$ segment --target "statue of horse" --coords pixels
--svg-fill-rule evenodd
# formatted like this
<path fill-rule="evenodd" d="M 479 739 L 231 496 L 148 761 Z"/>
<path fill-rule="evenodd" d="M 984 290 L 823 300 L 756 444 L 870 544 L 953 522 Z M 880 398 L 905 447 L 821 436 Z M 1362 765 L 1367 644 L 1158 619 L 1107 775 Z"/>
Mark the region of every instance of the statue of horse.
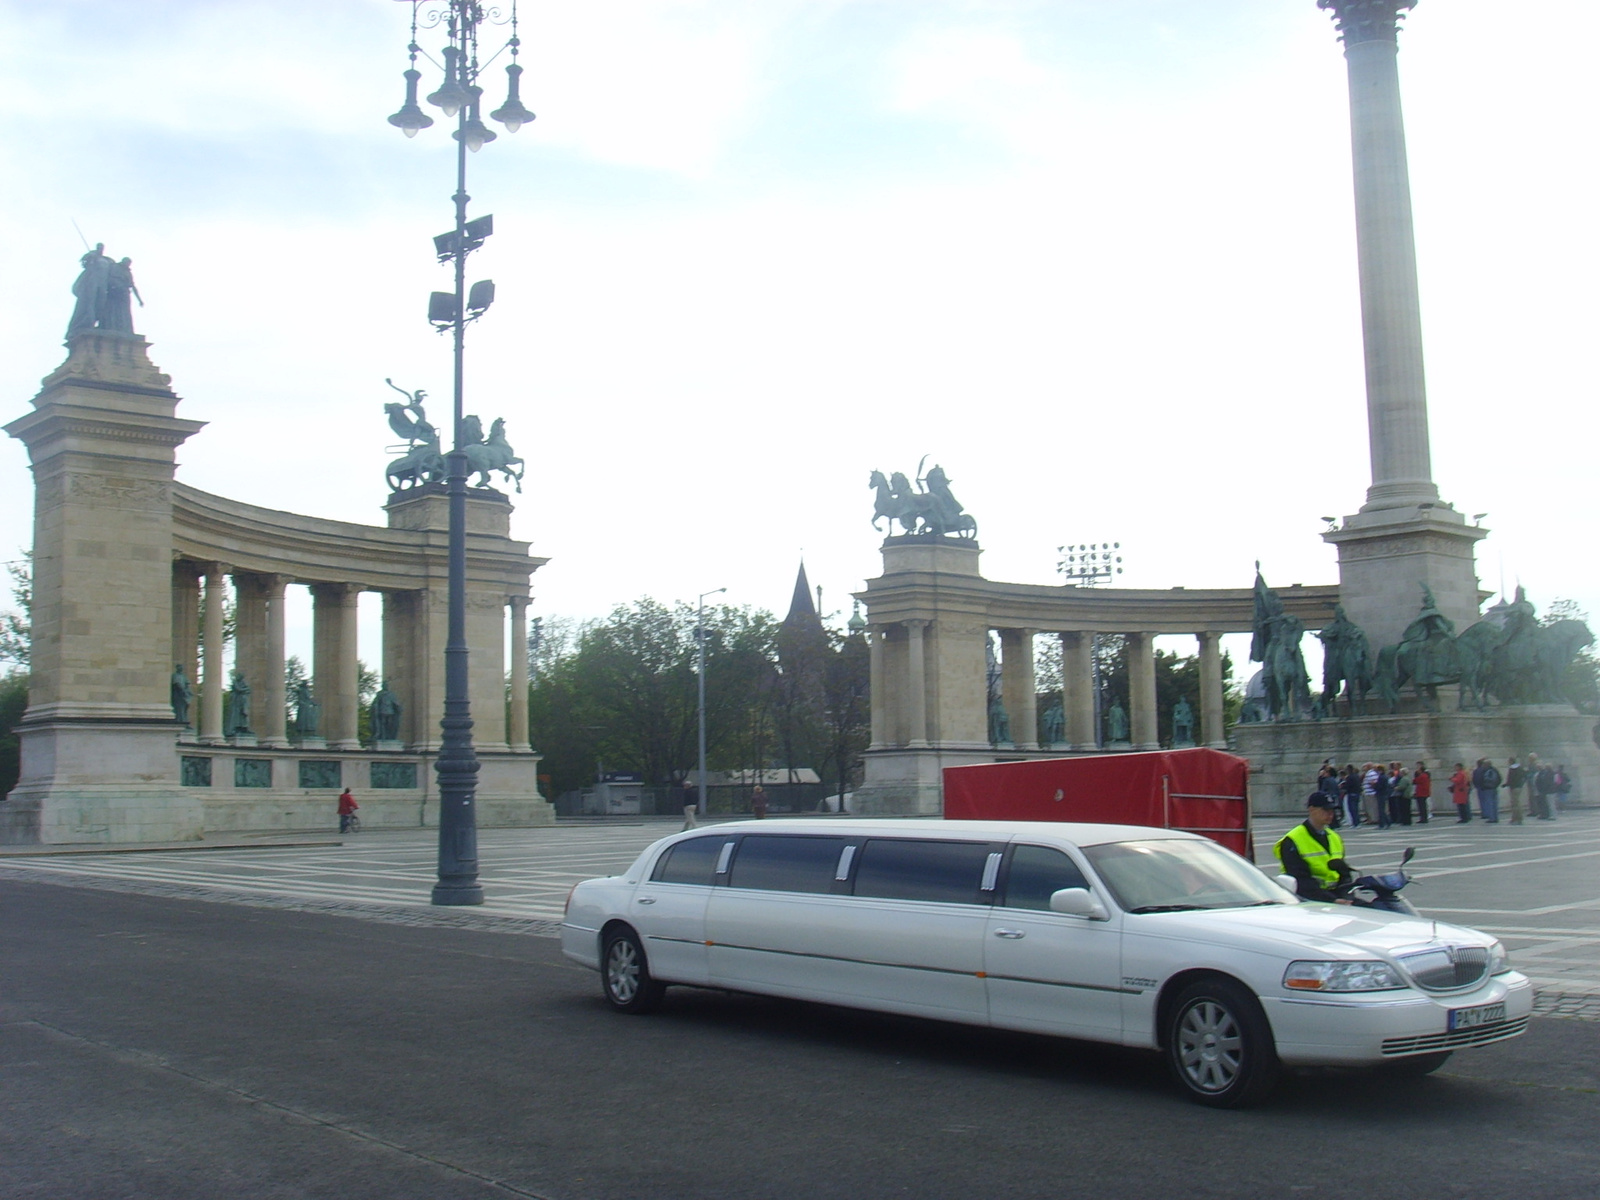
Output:
<path fill-rule="evenodd" d="M 504 420 L 497 418 L 492 424 L 490 433 L 486 441 L 464 446 L 463 451 L 467 458 L 469 474 L 475 472 L 480 476 L 474 485 L 481 488 L 490 488 L 490 471 L 500 471 L 508 482 L 515 482 L 517 492 L 520 493 L 525 464 L 521 458 L 515 456 L 505 437 Z"/>
<path fill-rule="evenodd" d="M 1286 613 L 1272 620 L 1262 659 L 1268 709 L 1274 720 L 1294 720 L 1310 714 L 1311 707 L 1308 677 L 1301 648 L 1304 626 L 1298 617 Z"/>
<path fill-rule="evenodd" d="M 389 485 L 395 491 L 429 482 L 440 481 L 445 478 L 445 462 L 440 450 L 438 437 L 436 433 L 431 440 L 413 446 L 407 454 L 390 462 L 386 472 Z"/>
<path fill-rule="evenodd" d="M 1369 645 L 1364 631 L 1347 617 L 1341 604 L 1336 604 L 1334 620 L 1328 623 L 1317 635 L 1324 644 L 1323 699 L 1326 716 L 1337 716 L 1337 699 L 1341 691 L 1345 691 L 1347 698 L 1347 715 L 1355 715 L 1358 703 L 1365 713 L 1365 698 L 1373 683 Z"/>
<path fill-rule="evenodd" d="M 1566 703 L 1567 699 L 1562 686 L 1567 670 L 1583 649 L 1595 643 L 1594 635 L 1583 621 L 1564 619 L 1538 629 L 1536 637 L 1536 702 L 1551 703 Z"/>
<path fill-rule="evenodd" d="M 1438 688 L 1441 684 L 1459 683 L 1461 676 L 1456 640 L 1452 638 L 1447 642 L 1435 642 L 1431 645 L 1409 642 L 1384 647 L 1379 651 L 1374 676 L 1375 689 L 1388 704 L 1391 713 L 1398 711 L 1400 692 L 1407 683 L 1411 684 L 1413 693 L 1429 712 L 1439 713 Z"/>
<path fill-rule="evenodd" d="M 881 531 L 878 522 L 884 518 L 888 519 L 888 535 L 893 536 L 893 527 L 896 520 L 904 520 L 906 506 L 895 493 L 889 481 L 880 470 L 872 470 L 868 486 L 875 490 L 875 506 L 872 522 L 875 531 Z M 914 515 L 911 524 L 915 522 Z"/>
<path fill-rule="evenodd" d="M 1503 640 L 1503 630 L 1491 621 L 1480 620 L 1467 628 L 1455 641 L 1456 654 L 1459 671 L 1459 709 L 1487 709 L 1490 694 L 1491 668 L 1494 653 Z"/>

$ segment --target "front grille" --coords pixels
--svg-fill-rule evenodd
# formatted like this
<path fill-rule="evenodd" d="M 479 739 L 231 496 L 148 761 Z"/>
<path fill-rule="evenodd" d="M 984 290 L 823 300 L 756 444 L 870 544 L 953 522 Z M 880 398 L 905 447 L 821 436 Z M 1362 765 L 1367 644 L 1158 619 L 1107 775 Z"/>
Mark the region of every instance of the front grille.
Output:
<path fill-rule="evenodd" d="M 1452 947 L 1433 948 L 1400 957 L 1400 961 L 1420 988 L 1433 992 L 1457 991 L 1475 986 L 1484 979 L 1488 971 L 1489 951 L 1482 947 Z"/>
<path fill-rule="evenodd" d="M 1529 1019 L 1525 1017 L 1500 1023 L 1438 1034 L 1384 1039 L 1381 1052 L 1386 1056 L 1401 1055 L 1484 1045 L 1524 1033 Z"/>

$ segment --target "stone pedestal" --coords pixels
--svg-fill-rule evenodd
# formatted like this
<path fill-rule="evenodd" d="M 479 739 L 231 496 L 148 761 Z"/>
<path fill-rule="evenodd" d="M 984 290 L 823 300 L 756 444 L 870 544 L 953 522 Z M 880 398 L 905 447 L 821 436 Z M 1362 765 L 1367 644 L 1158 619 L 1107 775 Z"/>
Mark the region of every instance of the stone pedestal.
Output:
<path fill-rule="evenodd" d="M 1291 815 L 1302 811 L 1323 760 L 1331 757 L 1337 765 L 1400 761 L 1410 770 L 1418 760 L 1426 763 L 1434 778 L 1434 810 L 1444 812 L 1451 805 L 1446 784 L 1458 760 L 1470 769 L 1479 757 L 1489 757 L 1502 771 L 1511 757 L 1536 753 L 1542 762 L 1564 763 L 1575 784 L 1573 803 L 1600 802 L 1600 751 L 1593 739 L 1597 718 L 1576 712 L 1569 706 L 1541 705 L 1494 708 L 1483 712 L 1407 713 L 1335 720 L 1238 725 L 1234 730 L 1234 751 L 1251 760 L 1251 797 L 1255 813 Z"/>
<path fill-rule="evenodd" d="M 30 412 L 4 427 L 27 446 L 35 481 L 33 642 L 28 709 L 17 729 L 21 745 L 20 781 L 0 807 L 0 839 L 10 842 L 166 841 L 200 837 L 201 807 L 179 786 L 178 733 L 170 704 L 169 681 L 173 668 L 172 486 L 176 447 L 204 425 L 174 416 L 178 398 L 147 356 L 148 343 L 138 336 L 85 330 L 70 339 L 68 359 L 45 380 Z"/>
<path fill-rule="evenodd" d="M 1321 535 L 1339 550 L 1340 596 L 1348 617 L 1366 632 L 1374 653 L 1384 646 L 1397 644 L 1405 628 L 1421 608 L 1423 584 L 1431 589 L 1441 611 L 1455 623 L 1458 634 L 1478 620 L 1480 599 L 1474 554 L 1476 542 L 1487 535 L 1488 530 L 1467 524 L 1461 514 L 1443 506 L 1366 511 L 1346 517 L 1341 527 Z"/>

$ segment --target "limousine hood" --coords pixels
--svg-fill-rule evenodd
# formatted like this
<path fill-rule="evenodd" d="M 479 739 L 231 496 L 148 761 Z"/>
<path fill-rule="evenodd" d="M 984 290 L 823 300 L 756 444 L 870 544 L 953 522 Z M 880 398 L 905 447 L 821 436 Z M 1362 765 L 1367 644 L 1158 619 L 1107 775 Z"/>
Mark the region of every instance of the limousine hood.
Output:
<path fill-rule="evenodd" d="M 1425 918 L 1349 906 L 1311 902 L 1255 908 L 1225 909 L 1169 914 L 1171 932 L 1200 939 L 1217 936 L 1272 942 L 1295 956 L 1321 955 L 1333 959 L 1392 954 L 1427 943 L 1447 942 L 1459 945 L 1488 945 L 1493 940 L 1481 932 Z"/>

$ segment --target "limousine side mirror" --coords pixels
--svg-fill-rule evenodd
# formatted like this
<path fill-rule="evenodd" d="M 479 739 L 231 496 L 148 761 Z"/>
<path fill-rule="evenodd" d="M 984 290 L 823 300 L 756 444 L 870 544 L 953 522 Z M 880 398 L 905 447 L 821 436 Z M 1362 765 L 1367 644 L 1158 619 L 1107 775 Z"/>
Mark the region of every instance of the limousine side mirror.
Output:
<path fill-rule="evenodd" d="M 1057 913 L 1082 917 L 1094 920 L 1104 920 L 1109 918 L 1105 908 L 1086 888 L 1074 887 L 1059 890 L 1052 893 L 1049 903 L 1050 910 Z"/>
<path fill-rule="evenodd" d="M 1275 877 L 1274 881 L 1284 890 L 1293 895 L 1297 895 L 1297 881 L 1291 876 L 1287 874 L 1280 874 Z"/>

